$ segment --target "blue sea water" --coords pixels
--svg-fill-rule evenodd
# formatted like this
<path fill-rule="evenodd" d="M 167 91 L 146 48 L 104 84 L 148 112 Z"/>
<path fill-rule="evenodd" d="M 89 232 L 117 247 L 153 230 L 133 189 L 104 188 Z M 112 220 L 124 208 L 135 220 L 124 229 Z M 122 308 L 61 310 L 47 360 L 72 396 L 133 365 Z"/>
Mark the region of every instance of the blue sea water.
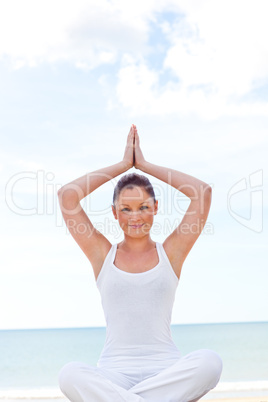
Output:
<path fill-rule="evenodd" d="M 6 393 L 11 390 L 18 390 L 21 394 L 24 390 L 53 389 L 58 389 L 58 372 L 63 365 L 70 361 L 82 361 L 95 366 L 105 341 L 105 327 L 98 328 L 50 329 L 34 330 L 0 330 L 0 398 L 4 398 Z M 223 370 L 220 383 L 227 384 L 233 383 L 233 391 L 237 384 L 255 383 L 259 381 L 263 382 L 268 380 L 268 322 L 255 322 L 251 323 L 196 324 L 180 325 L 172 325 L 171 328 L 173 340 L 183 355 L 198 349 L 207 348 L 216 351 L 221 357 L 223 361 Z"/>

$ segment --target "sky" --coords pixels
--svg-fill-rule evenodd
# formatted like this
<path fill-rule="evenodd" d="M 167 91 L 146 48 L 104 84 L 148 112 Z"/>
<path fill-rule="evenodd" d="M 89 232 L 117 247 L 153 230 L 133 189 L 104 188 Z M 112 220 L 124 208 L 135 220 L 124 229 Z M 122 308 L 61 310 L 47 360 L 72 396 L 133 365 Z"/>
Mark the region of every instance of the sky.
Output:
<path fill-rule="evenodd" d="M 173 0 L 145 1 L 101 0 L 51 1 L 12 0 L 0 3 L 0 176 L 1 194 L 0 329 L 85 327 L 106 326 L 101 301 L 90 262 L 68 232 L 63 221 L 57 198 L 57 190 L 63 185 L 87 173 L 122 161 L 128 131 L 132 123 L 136 124 L 144 157 L 149 162 L 181 171 L 208 183 L 213 187 L 211 207 L 206 226 L 184 262 L 173 309 L 172 324 L 268 321 L 267 217 L 268 205 L 267 185 L 268 105 L 268 47 L 267 2 L 263 0 Z M 156 178 L 145 174 L 153 184 L 160 207 L 150 234 L 154 241 L 162 242 L 180 222 L 189 204 L 189 199 Z M 96 190 L 81 202 L 92 222 L 114 245 L 124 238 L 111 209 L 113 189 L 121 174 Z M 144 173 L 133 168 L 127 172 Z"/>

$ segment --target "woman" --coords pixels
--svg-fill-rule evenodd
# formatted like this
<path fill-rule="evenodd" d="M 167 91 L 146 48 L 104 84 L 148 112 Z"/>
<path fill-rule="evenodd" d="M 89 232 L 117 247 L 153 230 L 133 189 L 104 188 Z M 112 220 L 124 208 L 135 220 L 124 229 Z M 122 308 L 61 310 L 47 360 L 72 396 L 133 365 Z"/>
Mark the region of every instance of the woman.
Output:
<path fill-rule="evenodd" d="M 62 187 L 58 194 L 63 216 L 70 232 L 89 260 L 93 268 L 97 286 L 100 292 L 106 320 L 106 341 L 96 367 L 78 362 L 67 363 L 62 369 L 59 376 L 60 388 L 67 398 L 74 402 L 172 402 L 195 402 L 217 385 L 222 371 L 222 360 L 216 352 L 208 349 L 197 350 L 182 357 L 171 337 L 170 324 L 175 294 L 184 261 L 204 227 L 209 212 L 211 201 L 211 187 L 204 182 L 181 172 L 153 164 L 144 159 L 136 126 L 132 124 L 127 140 L 124 156 L 121 162 L 85 175 Z M 152 186 L 145 176 L 136 174 L 124 175 L 117 184 L 114 191 L 112 210 L 115 217 L 124 233 L 124 240 L 118 244 L 111 244 L 105 236 L 95 229 L 79 203 L 82 199 L 106 182 L 131 168 L 134 167 L 176 188 L 190 198 L 191 202 L 180 225 L 168 236 L 162 244 L 151 239 L 150 232 L 158 207 Z"/>

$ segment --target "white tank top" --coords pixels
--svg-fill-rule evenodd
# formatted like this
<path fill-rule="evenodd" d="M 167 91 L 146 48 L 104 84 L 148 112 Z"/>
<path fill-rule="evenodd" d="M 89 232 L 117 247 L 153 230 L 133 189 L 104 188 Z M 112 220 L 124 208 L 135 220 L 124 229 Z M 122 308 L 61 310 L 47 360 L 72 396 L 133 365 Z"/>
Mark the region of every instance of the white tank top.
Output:
<path fill-rule="evenodd" d="M 172 267 L 162 244 L 156 242 L 159 261 L 155 267 L 145 272 L 137 273 L 130 273 L 117 268 L 114 264 L 117 248 L 117 244 L 113 244 L 107 255 L 101 270 L 96 280 L 96 284 L 100 292 L 103 309 L 106 321 L 106 337 L 104 346 L 96 366 L 111 368 L 128 366 L 131 364 L 135 366 L 156 364 L 166 367 L 177 361 L 181 354 L 172 339 L 170 325 L 176 290 L 179 280 Z"/>

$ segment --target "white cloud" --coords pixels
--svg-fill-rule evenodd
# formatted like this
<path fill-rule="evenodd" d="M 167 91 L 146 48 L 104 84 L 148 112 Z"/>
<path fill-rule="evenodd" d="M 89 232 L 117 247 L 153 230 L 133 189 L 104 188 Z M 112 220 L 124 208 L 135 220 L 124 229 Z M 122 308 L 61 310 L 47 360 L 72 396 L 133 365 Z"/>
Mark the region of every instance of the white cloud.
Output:
<path fill-rule="evenodd" d="M 134 52 L 141 52 L 146 45 L 148 26 L 143 14 L 129 15 L 128 3 L 122 4 L 116 1 L 101 0 L 97 2 L 90 0 L 79 0 L 75 2 L 63 0 L 48 0 L 44 2 L 37 2 L 33 0 L 12 0 L 0 4 L 0 56 L 5 57 L 12 60 L 13 67 L 20 68 L 25 65 L 34 67 L 43 62 L 53 63 L 59 61 L 65 61 L 73 63 L 79 68 L 87 69 L 96 67 L 101 64 L 115 62 L 118 52 L 130 50 Z"/>
<path fill-rule="evenodd" d="M 26 65 L 33 67 L 43 63 L 68 62 L 83 70 L 90 70 L 104 64 L 120 63 L 116 90 L 118 103 L 127 109 L 134 115 L 165 115 L 173 113 L 198 115 L 206 119 L 216 118 L 223 115 L 236 116 L 268 116 L 268 104 L 260 100 L 248 100 L 244 99 L 252 90 L 256 90 L 267 82 L 268 61 L 266 12 L 267 2 L 263 0 L 250 1 L 192 0 L 154 0 L 132 2 L 120 0 L 107 1 L 79 0 L 74 3 L 66 0 L 49 0 L 45 2 L 11 0 L 0 4 L 0 56 L 12 61 L 13 67 L 20 68 Z M 163 54 L 162 66 L 152 67 L 152 52 L 157 58 L 158 38 L 153 36 L 152 26 L 162 29 L 162 45 Z M 114 100 L 108 99 L 108 105 L 116 104 Z M 169 18 L 167 12 L 173 13 L 173 19 Z M 161 82 L 164 75 L 165 85 Z"/>
<path fill-rule="evenodd" d="M 255 2 L 238 0 L 234 2 L 229 0 L 224 2 L 220 1 L 205 1 L 202 8 L 193 7 L 187 8 L 187 3 L 185 3 L 186 18 L 182 23 L 187 35 L 181 34 L 182 28 L 180 23 L 174 25 L 166 30 L 172 44 L 168 51 L 164 66 L 171 69 L 182 81 L 182 85 L 188 87 L 192 85 L 209 85 L 220 94 L 227 95 L 244 95 L 267 76 L 268 62 L 268 52 L 266 40 L 268 33 L 268 27 L 266 21 L 267 2 L 259 0 Z"/>
<path fill-rule="evenodd" d="M 179 113 L 181 115 L 189 115 L 194 114 L 206 119 L 214 119 L 223 115 L 228 116 L 238 116 L 242 117 L 251 116 L 268 116 L 268 103 L 259 101 L 243 102 L 236 98 L 224 96 L 217 90 L 211 93 L 206 91 L 206 88 L 199 88 L 193 89 L 189 86 L 176 83 L 170 81 L 165 86 L 161 87 L 159 83 L 160 74 L 155 70 L 150 69 L 144 62 L 136 62 L 132 61 L 120 69 L 118 76 L 117 91 L 117 95 L 119 103 L 129 110 L 130 114 L 134 116 L 147 114 L 156 115 L 166 115 Z"/>
<path fill-rule="evenodd" d="M 172 23 L 168 21 L 161 23 L 163 33 L 169 41 L 161 69 L 156 70 L 149 67 L 148 60 L 130 60 L 127 66 L 124 62 L 120 70 L 117 91 L 119 103 L 129 109 L 131 114 L 145 114 L 162 115 L 178 113 L 182 114 L 196 114 L 206 119 L 213 119 L 223 115 L 228 116 L 268 116 L 268 103 L 260 100 L 245 100 L 246 95 L 264 85 L 268 80 L 268 52 L 266 41 L 268 34 L 268 26 L 265 19 L 267 3 L 260 0 L 256 2 L 246 1 L 232 1 L 205 1 L 201 3 L 181 1 L 177 2 L 185 16 L 178 15 L 177 20 Z M 159 84 L 162 74 L 169 75 L 169 81 L 164 85 Z"/>
<path fill-rule="evenodd" d="M 68 5 L 68 1 L 64 7 L 64 2 L 55 2 L 53 8 L 51 0 L 47 2 L 23 1 L 13 1 L 1 3 L 0 31 L 1 35 L 0 50 L 0 55 L 10 57 L 13 61 L 16 67 L 20 67 L 26 64 L 34 67 L 39 61 L 45 61 L 48 57 L 51 61 L 56 56 L 57 50 L 64 42 L 66 38 L 66 34 L 65 30 L 72 19 L 74 11 Z"/>

